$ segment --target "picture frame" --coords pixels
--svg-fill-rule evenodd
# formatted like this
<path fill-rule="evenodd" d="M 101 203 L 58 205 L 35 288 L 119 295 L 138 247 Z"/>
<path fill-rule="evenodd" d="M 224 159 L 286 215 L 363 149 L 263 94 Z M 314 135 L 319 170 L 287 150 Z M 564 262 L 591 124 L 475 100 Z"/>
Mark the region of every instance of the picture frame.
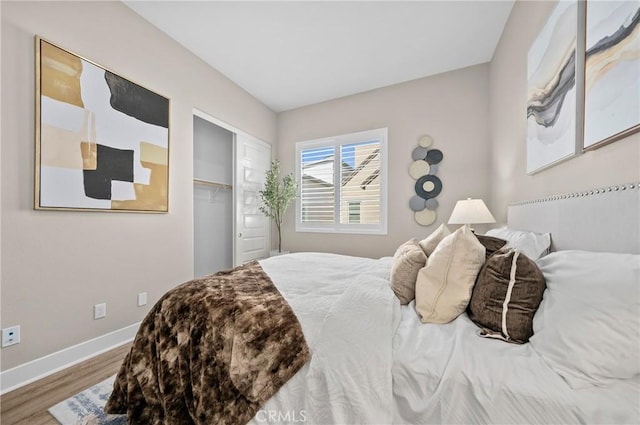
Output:
<path fill-rule="evenodd" d="M 583 150 L 595 149 L 626 137 L 640 130 L 640 54 L 637 47 L 640 43 L 640 6 L 639 2 L 617 1 L 587 1 L 585 23 L 585 51 L 584 58 L 585 66 L 584 89 L 584 125 Z"/>
<path fill-rule="evenodd" d="M 527 56 L 527 142 L 526 146 L 527 174 L 531 175 L 575 156 L 579 151 L 577 129 L 579 116 L 577 99 L 579 95 L 576 86 L 577 62 L 578 0 L 558 2 L 528 51 Z"/>
<path fill-rule="evenodd" d="M 169 122 L 170 100 L 95 63 L 36 35 L 36 76 L 35 171 L 34 210 L 49 210 L 168 213 L 169 159 Z"/>

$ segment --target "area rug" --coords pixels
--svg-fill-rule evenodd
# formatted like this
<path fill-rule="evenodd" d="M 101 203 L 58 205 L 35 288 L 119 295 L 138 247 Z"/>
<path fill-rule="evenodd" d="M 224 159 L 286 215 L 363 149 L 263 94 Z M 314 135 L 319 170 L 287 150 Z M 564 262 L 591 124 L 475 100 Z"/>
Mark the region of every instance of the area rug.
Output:
<path fill-rule="evenodd" d="M 112 391 L 115 375 L 63 401 L 50 408 L 49 411 L 62 425 L 126 425 L 126 415 L 121 415 L 105 414 L 104 407 Z"/>

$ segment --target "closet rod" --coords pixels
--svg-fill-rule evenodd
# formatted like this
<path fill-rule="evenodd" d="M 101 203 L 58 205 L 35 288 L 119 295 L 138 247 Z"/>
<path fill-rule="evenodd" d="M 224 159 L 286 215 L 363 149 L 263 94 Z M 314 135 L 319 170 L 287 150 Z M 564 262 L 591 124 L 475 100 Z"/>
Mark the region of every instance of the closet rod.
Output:
<path fill-rule="evenodd" d="M 206 185 L 218 188 L 227 189 L 232 190 L 232 186 L 230 185 L 214 182 L 209 181 L 205 180 L 197 179 L 194 178 L 193 180 L 195 184 L 199 184 Z"/>

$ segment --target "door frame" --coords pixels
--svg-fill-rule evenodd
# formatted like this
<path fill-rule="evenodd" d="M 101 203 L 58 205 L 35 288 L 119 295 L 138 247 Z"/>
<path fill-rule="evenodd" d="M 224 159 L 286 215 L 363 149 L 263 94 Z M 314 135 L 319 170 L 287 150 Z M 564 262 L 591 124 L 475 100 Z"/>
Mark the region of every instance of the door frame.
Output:
<path fill-rule="evenodd" d="M 233 232 L 232 245 L 232 260 L 234 267 L 236 264 L 236 251 L 237 229 L 236 224 L 237 206 L 237 191 L 235 188 L 235 182 L 237 169 L 237 150 L 236 139 L 238 135 L 240 135 L 252 138 L 271 147 L 271 155 L 273 159 L 273 145 L 256 136 L 241 130 L 238 128 L 203 111 L 194 107 L 192 110 L 192 114 L 202 119 L 227 130 L 233 133 L 233 141 L 232 150 L 233 154 L 232 161 L 232 171 L 233 179 L 232 198 L 233 206 L 232 213 L 234 218 L 232 232 Z M 269 246 L 271 246 L 271 240 L 269 240 Z M 193 134 L 192 136 L 192 144 L 193 142 Z M 193 151 L 191 156 L 193 157 Z"/>

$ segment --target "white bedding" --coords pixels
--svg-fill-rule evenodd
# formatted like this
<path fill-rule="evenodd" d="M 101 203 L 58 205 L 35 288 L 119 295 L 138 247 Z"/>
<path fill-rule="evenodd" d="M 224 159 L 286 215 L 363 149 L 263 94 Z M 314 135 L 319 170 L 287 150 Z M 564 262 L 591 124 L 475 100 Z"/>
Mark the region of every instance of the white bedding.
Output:
<path fill-rule="evenodd" d="M 320 424 L 391 423 L 393 419 L 392 375 L 392 339 L 400 317 L 400 304 L 390 288 L 388 278 L 392 261 L 388 258 L 378 260 L 329 254 L 299 253 L 262 260 L 260 265 L 271 278 L 297 315 L 312 353 L 312 359 L 266 403 L 250 423 L 255 424 L 282 424 L 297 423 Z"/>
<path fill-rule="evenodd" d="M 395 424 L 486 423 L 640 423 L 640 381 L 637 377 L 603 388 L 593 387 L 583 390 L 572 390 L 560 376 L 547 366 L 530 344 L 518 345 L 477 337 L 477 327 L 464 314 L 449 324 L 422 324 L 416 315 L 414 302 L 402 308 L 389 286 L 390 257 L 378 260 L 329 254 L 299 253 L 262 260 L 261 264 L 298 316 L 313 357 L 263 408 L 252 420 L 251 424 Z"/>
<path fill-rule="evenodd" d="M 395 410 L 394 423 L 430 424 L 451 423 L 509 423 L 563 424 L 572 423 L 607 424 L 637 424 L 640 419 L 640 379 L 625 380 L 606 388 L 593 387 L 583 390 L 574 390 L 556 373 L 551 369 L 529 344 L 517 345 L 477 336 L 478 327 L 464 314 L 447 325 L 422 324 L 417 316 L 413 302 L 402 308 L 402 319 L 394 338 L 394 362 L 393 369 Z"/>

